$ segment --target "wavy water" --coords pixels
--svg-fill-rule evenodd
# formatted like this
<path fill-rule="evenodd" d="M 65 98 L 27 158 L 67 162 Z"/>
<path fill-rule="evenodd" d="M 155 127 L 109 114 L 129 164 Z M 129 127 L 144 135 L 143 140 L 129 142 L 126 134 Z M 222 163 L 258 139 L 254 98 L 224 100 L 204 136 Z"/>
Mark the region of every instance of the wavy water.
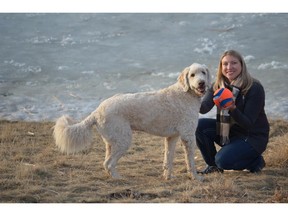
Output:
<path fill-rule="evenodd" d="M 278 117 L 288 119 L 288 98 L 287 94 L 288 68 L 287 58 L 288 54 L 287 40 L 288 36 L 288 14 L 193 14 L 68 14 L 43 14 L 0 14 L 0 118 L 10 120 L 38 121 L 43 120 L 54 120 L 62 114 L 68 114 L 76 118 L 82 118 L 91 112 L 106 98 L 118 93 L 148 91 L 162 88 L 175 82 L 179 73 L 187 66 L 195 62 L 206 64 L 214 75 L 217 68 L 220 55 L 227 49 L 235 49 L 242 53 L 247 63 L 248 68 L 252 75 L 261 81 L 265 88 L 266 94 L 266 111 L 269 117 Z"/>

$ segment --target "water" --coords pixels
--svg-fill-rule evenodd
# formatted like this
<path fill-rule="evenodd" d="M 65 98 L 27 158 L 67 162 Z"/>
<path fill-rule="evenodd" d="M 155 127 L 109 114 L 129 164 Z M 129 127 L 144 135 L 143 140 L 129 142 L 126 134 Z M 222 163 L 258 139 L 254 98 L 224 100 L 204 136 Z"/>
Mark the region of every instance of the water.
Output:
<path fill-rule="evenodd" d="M 176 82 L 177 77 L 184 67 L 188 66 L 195 62 L 206 64 L 214 76 L 221 54 L 227 49 L 236 49 L 245 57 L 250 73 L 261 81 L 266 91 L 266 111 L 268 116 L 288 119 L 288 96 L 287 92 L 288 70 L 287 58 L 288 54 L 288 14 L 252 14 L 213 14 L 209 13 L 173 14 L 106 14 L 102 13 L 96 14 L 43 14 L 0 14 L 0 119 L 33 121 L 54 120 L 63 114 L 68 114 L 77 119 L 83 118 L 95 109 L 101 101 L 117 93 L 149 91 L 160 89 Z"/>

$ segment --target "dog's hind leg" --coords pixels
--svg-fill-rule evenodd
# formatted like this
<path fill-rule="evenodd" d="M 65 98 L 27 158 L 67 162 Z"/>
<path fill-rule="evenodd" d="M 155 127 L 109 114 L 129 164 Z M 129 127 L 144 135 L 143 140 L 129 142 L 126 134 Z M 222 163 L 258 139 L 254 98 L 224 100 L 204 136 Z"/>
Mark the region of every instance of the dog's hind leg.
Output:
<path fill-rule="evenodd" d="M 163 172 L 163 177 L 167 180 L 171 178 L 173 165 L 173 161 L 175 150 L 176 144 L 178 140 L 179 137 L 177 136 L 175 137 L 169 137 L 165 138 L 165 143 L 164 141 L 165 148 L 164 159 L 163 166 L 164 174 Z"/>
<path fill-rule="evenodd" d="M 132 136 L 132 132 L 130 128 L 128 129 L 130 130 L 126 130 L 125 136 L 121 133 L 117 135 L 117 139 L 108 139 L 103 137 L 103 139 L 106 144 L 106 153 L 105 160 L 103 164 L 103 165 L 105 169 L 112 178 L 116 179 L 120 179 L 121 177 L 119 173 L 117 172 L 116 167 L 118 160 L 126 153 L 129 148 L 131 144 Z"/>
<path fill-rule="evenodd" d="M 195 142 L 194 144 L 192 140 L 196 137 L 191 138 L 193 139 L 187 139 L 181 138 L 182 143 L 184 147 L 185 154 L 185 158 L 187 166 L 187 171 L 189 175 L 193 178 L 193 177 L 200 181 L 204 180 L 203 179 L 203 177 L 198 175 L 196 169 L 194 155 L 195 157 Z"/>

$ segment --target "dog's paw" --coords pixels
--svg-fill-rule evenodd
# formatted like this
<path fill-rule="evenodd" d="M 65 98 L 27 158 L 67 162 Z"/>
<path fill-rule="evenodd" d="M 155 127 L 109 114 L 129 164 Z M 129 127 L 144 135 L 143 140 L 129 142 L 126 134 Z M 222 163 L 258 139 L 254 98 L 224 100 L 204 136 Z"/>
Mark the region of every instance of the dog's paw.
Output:
<path fill-rule="evenodd" d="M 123 179 L 122 177 L 118 172 L 114 171 L 115 172 L 108 172 L 112 179 L 120 179 L 118 180 Z"/>
<path fill-rule="evenodd" d="M 203 182 L 205 178 L 204 176 L 201 176 L 197 174 L 196 175 L 194 174 L 192 178 L 193 179 L 194 179 L 200 182 Z"/>
<path fill-rule="evenodd" d="M 205 176 L 201 176 L 197 174 L 189 173 L 189 178 L 192 180 L 196 180 L 200 182 L 203 182 L 205 178 L 203 177 Z"/>
<path fill-rule="evenodd" d="M 206 179 L 204 178 L 206 177 L 197 175 L 196 177 L 195 175 L 195 179 L 201 182 L 202 182 Z"/>
<path fill-rule="evenodd" d="M 175 178 L 175 176 L 172 176 L 172 174 L 166 170 L 165 170 L 163 174 L 163 178 L 166 180 L 171 180 L 171 178 Z"/>

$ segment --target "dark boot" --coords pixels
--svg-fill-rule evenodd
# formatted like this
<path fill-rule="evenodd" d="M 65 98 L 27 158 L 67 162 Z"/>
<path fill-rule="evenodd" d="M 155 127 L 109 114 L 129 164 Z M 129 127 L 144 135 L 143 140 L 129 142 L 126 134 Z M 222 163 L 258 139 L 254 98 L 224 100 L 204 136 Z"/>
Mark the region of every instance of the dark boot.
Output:
<path fill-rule="evenodd" d="M 207 166 L 206 169 L 205 169 L 202 171 L 197 171 L 197 173 L 202 174 L 208 174 L 216 172 L 221 173 L 225 172 L 224 171 L 223 169 L 219 168 L 216 166 Z"/>
<path fill-rule="evenodd" d="M 255 174 L 261 173 L 262 169 L 266 166 L 266 163 L 263 157 L 261 155 L 261 161 L 258 166 L 257 166 L 254 168 L 250 170 L 248 170 L 252 173 L 257 173 Z"/>

